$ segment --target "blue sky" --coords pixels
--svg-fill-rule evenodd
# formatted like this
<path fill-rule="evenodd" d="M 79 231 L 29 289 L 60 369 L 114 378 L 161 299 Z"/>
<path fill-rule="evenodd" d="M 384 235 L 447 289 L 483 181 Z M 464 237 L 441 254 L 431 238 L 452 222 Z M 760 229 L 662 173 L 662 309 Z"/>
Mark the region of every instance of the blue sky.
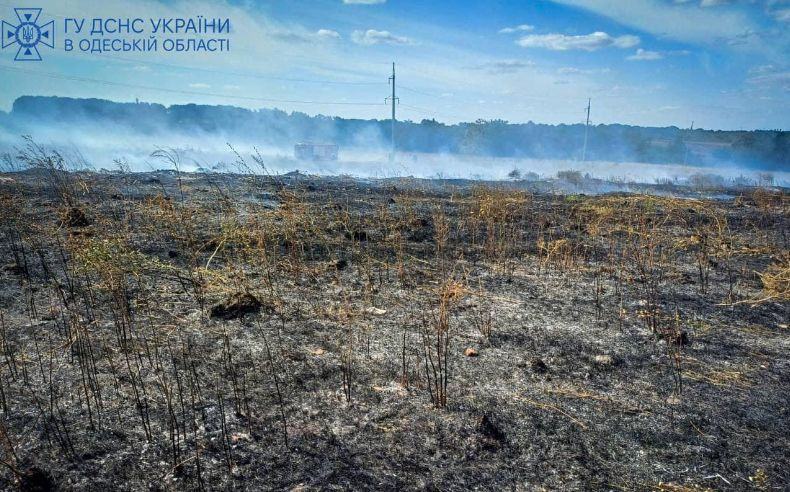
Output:
<path fill-rule="evenodd" d="M 587 97 L 592 98 L 592 123 L 620 123 L 659 126 L 694 126 L 715 129 L 789 128 L 790 117 L 790 0 L 622 0 L 488 1 L 347 0 L 259 1 L 49 0 L 31 2 L 0 0 L 0 19 L 16 21 L 12 7 L 43 7 L 42 21 L 56 20 L 57 49 L 41 48 L 42 62 L 13 62 L 14 47 L 0 51 L 0 108 L 7 111 L 15 98 L 24 94 L 97 97 L 123 101 L 141 100 L 168 104 L 188 102 L 263 107 L 363 118 L 387 118 L 390 112 L 383 100 L 390 92 L 387 82 L 393 60 L 397 65 L 399 119 L 433 118 L 448 122 L 501 118 L 513 122 L 576 123 L 583 121 Z M 194 17 L 198 16 L 231 18 L 230 53 L 142 53 L 83 54 L 63 51 L 63 17 L 129 17 Z"/>

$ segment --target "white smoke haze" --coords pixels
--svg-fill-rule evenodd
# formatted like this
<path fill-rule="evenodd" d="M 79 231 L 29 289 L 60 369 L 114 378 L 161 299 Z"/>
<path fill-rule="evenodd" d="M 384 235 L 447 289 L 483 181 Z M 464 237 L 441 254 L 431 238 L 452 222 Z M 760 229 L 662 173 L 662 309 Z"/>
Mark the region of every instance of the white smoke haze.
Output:
<path fill-rule="evenodd" d="M 176 151 L 180 159 L 180 170 L 187 171 L 240 172 L 239 155 L 249 163 L 253 155 L 261 156 L 268 173 L 281 174 L 297 170 L 303 173 L 321 175 L 348 175 L 360 178 L 381 178 L 402 177 L 495 180 L 508 180 L 512 172 L 530 179 L 552 179 L 561 171 L 575 170 L 585 177 L 621 183 L 665 183 L 682 184 L 704 175 L 706 182 L 717 184 L 760 184 L 765 176 L 761 165 L 749 167 L 722 162 L 715 166 L 696 166 L 670 162 L 657 164 L 622 161 L 490 157 L 488 148 L 479 149 L 474 155 L 448 153 L 398 152 L 390 159 L 391 144 L 386 125 L 366 124 L 349 133 L 328 117 L 318 117 L 318 121 L 329 122 L 326 126 L 314 126 L 314 131 L 306 132 L 301 124 L 292 120 L 308 115 L 290 115 L 291 123 L 249 126 L 216 123 L 212 131 L 200 129 L 189 120 L 178 124 L 147 121 L 135 128 L 121 118 L 103 118 L 99 124 L 88 114 L 69 113 L 70 122 L 42 122 L 23 117 L 8 118 L 0 126 L 0 154 L 16 156 L 25 145 L 24 135 L 28 135 L 38 144 L 61 153 L 74 169 L 117 170 L 119 161 L 134 172 L 146 172 L 167 168 L 169 164 L 151 156 L 154 151 L 163 149 Z M 294 145 L 303 141 L 306 133 L 312 136 L 307 141 L 318 143 L 336 143 L 341 136 L 347 144 L 340 145 L 338 161 L 307 161 L 294 159 Z M 790 171 L 772 170 L 772 185 L 790 186 Z M 615 140 L 612 145 L 625 145 Z"/>
<path fill-rule="evenodd" d="M 169 168 L 167 164 L 150 156 L 157 149 L 175 150 L 180 158 L 182 171 L 239 172 L 237 152 L 250 163 L 252 155 L 261 155 L 269 173 L 281 174 L 297 170 L 303 173 L 327 176 L 346 175 L 361 178 L 383 178 L 400 177 L 491 180 L 507 180 L 514 169 L 522 175 L 546 179 L 555 177 L 559 171 L 575 170 L 592 178 L 624 183 L 654 184 L 660 182 L 686 183 L 692 176 L 709 175 L 732 181 L 759 183 L 765 172 L 732 165 L 706 167 L 677 164 L 654 164 L 634 162 L 589 161 L 554 159 L 507 158 L 439 153 L 411 153 L 397 152 L 393 161 L 389 157 L 389 144 L 376 130 L 364 131 L 354 137 L 354 146 L 340 147 L 338 161 L 308 161 L 295 159 L 293 151 L 294 140 L 285 141 L 280 146 L 262 145 L 249 139 L 210 133 L 187 135 L 161 130 L 153 136 L 130 133 L 128 129 L 106 128 L 99 134 L 95 128 L 73 126 L 68 129 L 50 127 L 29 133 L 36 143 L 61 153 L 73 168 L 117 170 L 116 161 L 122 161 L 134 172 L 145 172 Z M 25 143 L 21 135 L 0 130 L 0 153 L 15 156 Z M 790 171 L 770 171 L 776 186 L 790 186 Z"/>

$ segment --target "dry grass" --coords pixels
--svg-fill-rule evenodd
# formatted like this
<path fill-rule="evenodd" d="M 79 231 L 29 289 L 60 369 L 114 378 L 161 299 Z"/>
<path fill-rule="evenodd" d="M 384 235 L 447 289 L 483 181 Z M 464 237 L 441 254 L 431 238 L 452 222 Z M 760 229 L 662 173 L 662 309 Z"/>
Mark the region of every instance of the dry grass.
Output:
<path fill-rule="evenodd" d="M 145 184 L 146 176 L 63 175 L 60 158 L 33 147 L 30 155 L 47 174 L 44 189 L 22 178 L 0 183 L 0 221 L 5 287 L 0 312 L 0 406 L 5 486 L 20 485 L 26 472 L 47 464 L 59 485 L 86 486 L 95 474 L 108 486 L 119 472 L 136 487 L 233 488 L 251 480 L 260 487 L 291 488 L 332 459 L 343 466 L 325 482 L 364 487 L 398 474 L 390 471 L 374 478 L 355 476 L 355 455 L 371 456 L 377 467 L 408 465 L 427 478 L 449 459 L 456 474 L 471 466 L 457 457 L 491 452 L 467 426 L 481 412 L 511 421 L 511 443 L 492 447 L 550 462 L 549 453 L 533 449 L 524 435 L 563 433 L 542 447 L 567 451 L 564 478 L 579 487 L 586 458 L 617 475 L 617 462 L 595 458 L 618 452 L 598 449 L 614 414 L 638 427 L 647 418 L 668 435 L 676 428 L 663 407 L 667 392 L 681 393 L 683 380 L 697 391 L 752 391 L 760 386 L 752 355 L 733 364 L 683 341 L 696 335 L 733 352 L 720 338 L 735 331 L 760 339 L 767 332 L 711 329 L 713 317 L 759 297 L 766 318 L 787 308 L 790 262 L 778 231 L 785 223 L 786 195 L 754 192 L 751 210 L 718 202 L 644 196 L 558 197 L 485 187 L 440 191 L 410 186 L 367 188 L 345 181 L 310 184 L 276 179 L 175 173 L 161 178 L 165 183 Z M 606 369 L 589 364 L 590 352 L 607 353 L 617 349 L 630 363 Z M 547 359 L 548 374 L 534 374 L 518 365 L 527 354 Z M 633 474 L 655 484 L 662 474 L 640 462 Z M 401 451 L 417 447 L 430 465 L 415 464 Z M 213 307 L 236 302 L 227 318 L 212 317 Z M 72 207 L 83 212 L 89 223 L 68 223 Z M 699 490 L 667 483 L 647 486 L 656 490 Z M 558 489 L 564 481 L 543 470 L 546 485 Z M 255 482 L 261 469 L 272 473 L 272 482 Z M 481 460 L 482 466 L 499 466 L 506 457 Z M 511 484 L 468 480 L 470 487 Z M 634 448 L 633 433 L 617 434 Z M 468 402 L 486 402 L 469 415 Z M 474 347 L 478 357 L 463 356 L 466 347 Z M 381 487 L 407 484 L 393 479 Z M 649 408 L 634 401 L 660 402 Z"/>

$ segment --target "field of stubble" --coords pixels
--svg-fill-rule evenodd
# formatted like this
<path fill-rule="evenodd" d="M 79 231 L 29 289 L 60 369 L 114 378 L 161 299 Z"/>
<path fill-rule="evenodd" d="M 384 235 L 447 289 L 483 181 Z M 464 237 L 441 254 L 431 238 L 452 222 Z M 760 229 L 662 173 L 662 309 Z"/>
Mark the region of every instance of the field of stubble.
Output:
<path fill-rule="evenodd" d="M 123 174 L 63 173 L 44 164 L 38 170 L 4 175 L 0 182 L 0 486 L 32 489 L 521 490 L 777 490 L 790 488 L 790 253 L 790 194 L 751 188 L 728 201 L 637 195 L 546 195 L 507 186 L 444 186 L 421 181 L 388 180 L 365 184 L 342 178 L 160 173 Z"/>

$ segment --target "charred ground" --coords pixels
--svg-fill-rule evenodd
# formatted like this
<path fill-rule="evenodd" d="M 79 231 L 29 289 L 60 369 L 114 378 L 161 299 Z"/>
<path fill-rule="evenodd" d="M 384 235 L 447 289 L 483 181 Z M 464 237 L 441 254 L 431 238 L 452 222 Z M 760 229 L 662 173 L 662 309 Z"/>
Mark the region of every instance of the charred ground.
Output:
<path fill-rule="evenodd" d="M 581 196 L 534 193 L 509 186 L 454 186 L 409 180 L 366 183 L 342 178 L 161 173 L 135 174 L 62 173 L 44 163 L 39 170 L 5 175 L 0 181 L 0 276 L 2 484 L 54 488 L 442 489 L 622 489 L 626 490 L 781 489 L 790 486 L 790 380 L 788 284 L 790 197 L 783 192 L 752 189 L 726 200 L 628 195 Z"/>

